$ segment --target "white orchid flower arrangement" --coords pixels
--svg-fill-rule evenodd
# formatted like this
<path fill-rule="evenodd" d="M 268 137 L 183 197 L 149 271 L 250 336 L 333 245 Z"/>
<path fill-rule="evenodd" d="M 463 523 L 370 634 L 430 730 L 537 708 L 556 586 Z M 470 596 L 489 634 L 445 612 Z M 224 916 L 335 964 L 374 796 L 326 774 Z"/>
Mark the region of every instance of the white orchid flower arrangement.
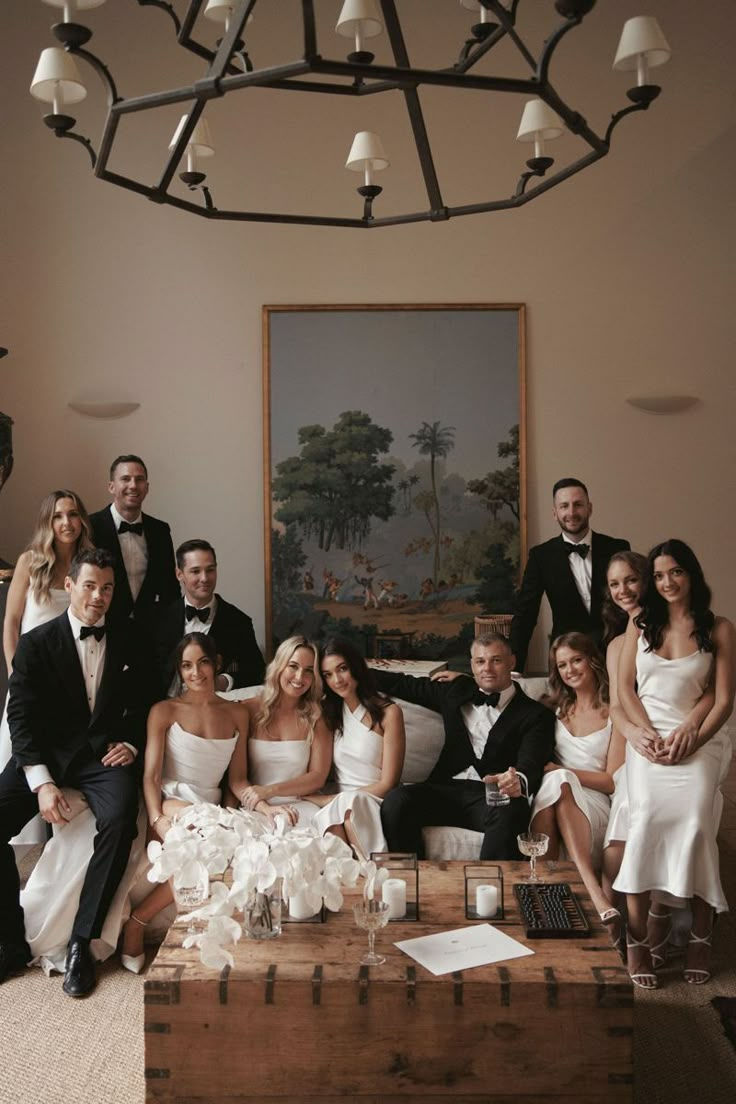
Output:
<path fill-rule="evenodd" d="M 241 809 L 227 809 L 203 802 L 181 811 L 167 833 L 164 842 L 153 841 L 148 844 L 148 858 L 152 865 L 147 878 L 153 882 L 174 881 L 175 887 L 185 872 L 190 879 L 194 868 L 203 881 L 222 876 L 229 867 L 232 872 L 232 882 L 210 881 L 208 902 L 190 914 L 192 919 L 207 921 L 203 931 L 184 937 L 184 947 L 198 946 L 203 965 L 218 970 L 235 962 L 227 947 L 236 944 L 243 934 L 243 924 L 235 916 L 241 909 L 246 923 L 257 902 L 260 909 L 270 890 L 276 889 L 287 900 L 299 893 L 315 913 L 324 905 L 331 911 L 338 911 L 343 904 L 342 886 L 354 886 L 360 873 L 365 876 L 365 893 L 371 897 L 387 873 L 372 862 L 357 862 L 349 846 L 331 832 L 322 837 L 312 827 L 289 827 L 285 817 L 276 816 L 274 823 Z"/>

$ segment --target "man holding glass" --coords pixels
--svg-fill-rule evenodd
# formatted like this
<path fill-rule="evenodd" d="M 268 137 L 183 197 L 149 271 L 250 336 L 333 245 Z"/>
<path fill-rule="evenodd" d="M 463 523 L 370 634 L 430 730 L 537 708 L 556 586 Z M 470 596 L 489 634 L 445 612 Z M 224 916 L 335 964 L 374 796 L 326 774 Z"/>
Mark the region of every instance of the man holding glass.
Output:
<path fill-rule="evenodd" d="M 434 825 L 458 826 L 484 833 L 480 860 L 510 860 L 519 858 L 516 835 L 528 829 L 531 801 L 554 750 L 554 715 L 550 710 L 529 698 L 511 678 L 515 658 L 505 637 L 490 633 L 476 638 L 471 647 L 472 679 L 447 672 L 435 680 L 375 671 L 380 690 L 442 714 L 446 738 L 438 760 L 426 782 L 399 786 L 387 794 L 382 805 L 382 821 L 389 849 L 424 855 L 422 828 Z"/>

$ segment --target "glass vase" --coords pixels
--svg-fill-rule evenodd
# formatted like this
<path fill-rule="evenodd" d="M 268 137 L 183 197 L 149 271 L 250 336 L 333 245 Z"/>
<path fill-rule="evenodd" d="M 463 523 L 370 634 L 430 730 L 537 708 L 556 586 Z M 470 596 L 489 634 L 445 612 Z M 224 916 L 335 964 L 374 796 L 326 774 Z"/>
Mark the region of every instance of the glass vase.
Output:
<path fill-rule="evenodd" d="M 269 939 L 280 935 L 282 930 L 282 904 L 281 881 L 279 878 L 275 884 L 263 892 L 253 891 L 243 908 L 243 931 L 248 938 L 255 939 Z"/>

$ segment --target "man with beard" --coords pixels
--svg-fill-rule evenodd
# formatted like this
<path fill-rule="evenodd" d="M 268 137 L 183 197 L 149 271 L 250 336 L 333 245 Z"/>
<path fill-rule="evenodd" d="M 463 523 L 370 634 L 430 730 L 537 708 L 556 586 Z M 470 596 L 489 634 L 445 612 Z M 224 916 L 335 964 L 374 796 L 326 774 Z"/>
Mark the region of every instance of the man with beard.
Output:
<path fill-rule="evenodd" d="M 566 632 L 577 631 L 591 635 L 597 642 L 601 641 L 603 629 L 601 611 L 608 562 L 614 553 L 631 548 L 628 541 L 593 532 L 588 526 L 593 508 L 585 484 L 575 478 L 562 478 L 553 486 L 553 515 L 561 530 L 560 535 L 531 549 L 518 596 L 511 629 L 511 647 L 516 657 L 517 669 L 523 672 L 530 640 L 537 622 L 542 595 L 546 594 L 551 607 L 553 621 L 551 640 Z"/>

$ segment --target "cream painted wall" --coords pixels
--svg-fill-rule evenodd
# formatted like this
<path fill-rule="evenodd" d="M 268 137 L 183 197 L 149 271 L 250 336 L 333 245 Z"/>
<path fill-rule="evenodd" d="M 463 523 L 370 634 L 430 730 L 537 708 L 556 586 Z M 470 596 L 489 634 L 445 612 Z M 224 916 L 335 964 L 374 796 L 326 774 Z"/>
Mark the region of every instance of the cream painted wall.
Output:
<path fill-rule="evenodd" d="M 78 488 L 91 510 L 106 502 L 106 466 L 117 452 L 140 451 L 151 468 L 150 512 L 170 520 L 176 541 L 205 534 L 219 550 L 221 591 L 252 614 L 263 639 L 261 308 L 264 303 L 407 302 L 525 302 L 528 307 L 528 532 L 532 544 L 553 535 L 548 489 L 561 474 L 577 474 L 590 485 L 596 526 L 643 549 L 672 534 L 693 542 L 713 586 L 717 611 L 736 615 L 731 499 L 736 401 L 733 379 L 734 127 L 736 116 L 729 49 L 736 33 L 736 12 L 728 0 L 698 7 L 699 27 L 685 0 L 649 0 L 673 44 L 674 61 L 658 73 L 665 92 L 648 114 L 622 123 L 609 158 L 521 211 L 369 233 L 275 226 L 210 224 L 157 206 L 92 178 L 82 148 L 52 138 L 27 92 L 39 48 L 49 43 L 50 8 L 30 0 L 5 0 L 0 15 L 4 79 L 3 276 L 0 342 L 12 351 L 0 365 L 0 408 L 15 418 L 16 470 L 0 501 L 0 551 L 8 559 L 22 550 L 41 496 L 53 485 Z M 177 80 L 163 15 L 117 3 L 90 14 L 98 47 L 114 69 L 125 94 L 154 87 L 157 58 Z M 289 152 L 275 192 L 299 183 L 307 197 L 320 185 L 326 201 L 354 210 L 354 181 L 294 126 L 285 96 L 261 106 L 252 141 L 258 149 Z M 600 3 L 563 57 L 591 121 L 605 127 L 606 114 L 620 105 L 627 82 L 608 70 L 622 20 L 639 11 L 639 2 Z M 624 404 L 625 395 L 659 390 L 696 393 L 703 400 L 692 412 L 668 417 L 648 416 Z M 131 418 L 110 423 L 82 419 L 65 405 L 80 397 L 140 399 L 142 406 Z M 473 112 L 455 106 L 432 117 L 444 144 L 475 145 L 483 136 Z M 382 202 L 411 189 L 397 131 Z M 246 147 L 236 178 L 246 191 L 255 177 L 258 158 Z M 455 203 L 464 193 L 461 164 L 448 173 L 447 193 Z M 92 95 L 78 115 L 97 140 L 97 118 Z M 445 42 L 439 0 L 432 0 L 438 19 L 428 43 L 435 50 Z M 506 175 L 512 181 L 520 156 L 511 141 Z M 228 177 L 215 161 L 207 167 L 213 184 Z M 156 147 L 145 134 L 137 157 L 151 156 Z M 532 661 L 543 662 L 542 634 L 539 630 Z M 146 42 L 134 46 L 137 27 L 146 26 Z M 220 135 L 238 122 L 221 116 Z M 273 16 L 289 15 L 285 1 Z"/>

